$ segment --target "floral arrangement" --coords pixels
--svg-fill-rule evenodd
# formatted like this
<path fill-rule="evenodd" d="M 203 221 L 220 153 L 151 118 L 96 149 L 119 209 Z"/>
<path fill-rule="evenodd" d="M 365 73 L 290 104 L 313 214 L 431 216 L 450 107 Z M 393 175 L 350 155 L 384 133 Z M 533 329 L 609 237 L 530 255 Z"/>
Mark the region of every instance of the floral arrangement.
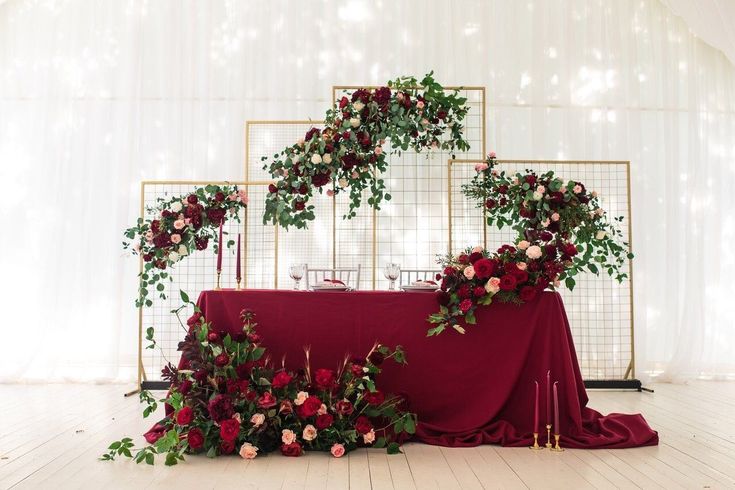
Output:
<path fill-rule="evenodd" d="M 610 221 L 600 205 L 600 197 L 597 192 L 588 190 L 582 182 L 564 180 L 551 171 L 541 174 L 528 170 L 511 175 L 495 169 L 495 154 L 491 153 L 485 162 L 476 166 L 477 173 L 470 184 L 463 186 L 464 195 L 477 200 L 485 209 L 487 224 L 491 226 L 496 225 L 500 228 L 509 224 L 518 234 L 518 239 L 543 245 L 552 244 L 559 248 L 568 243 L 573 243 L 577 250 L 564 262 L 565 266 L 559 277 L 570 290 L 575 286 L 574 276 L 580 272 L 587 271 L 597 274 L 602 270 L 620 282 L 629 277 L 623 268 L 626 259 L 633 259 L 628 243 L 623 240 L 623 234 L 619 227 L 624 217 L 615 217 Z"/>
<path fill-rule="evenodd" d="M 428 320 L 437 326 L 428 330 L 427 336 L 438 335 L 448 328 L 452 328 L 460 333 L 465 334 L 465 325 L 476 323 L 475 311 L 478 306 L 491 304 L 494 298 L 501 302 L 522 303 L 532 301 L 540 293 L 548 287 L 559 286 L 558 278 L 564 269 L 564 263 L 570 260 L 576 253 L 576 248 L 571 242 L 558 247 L 554 245 L 542 245 L 522 240 L 517 246 L 503 245 L 493 254 L 481 247 L 469 248 L 456 256 L 448 255 L 440 260 L 443 270 L 443 274 L 437 274 L 437 279 L 441 279 L 440 289 L 437 293 L 437 300 L 440 306 L 440 311 L 431 315 Z"/>
<path fill-rule="evenodd" d="M 550 171 L 540 175 L 530 170 L 512 175 L 494 169 L 496 156 L 492 151 L 485 161 L 476 166 L 477 173 L 470 184 L 463 186 L 463 193 L 484 207 L 488 226 L 510 226 L 519 234 L 515 246 L 503 245 L 493 254 L 479 246 L 457 255 L 439 258 L 444 271 L 436 277 L 441 280 L 441 290 L 436 294 L 441 310 L 429 316 L 429 322 L 436 325 L 428 330 L 428 336 L 437 335 L 450 327 L 465 334 L 465 325 L 474 324 L 476 306 L 489 304 L 493 301 L 520 303 L 531 301 L 544 289 L 560 287 L 562 281 L 571 290 L 576 285 L 574 277 L 585 270 L 598 275 L 602 270 L 620 282 L 629 276 L 622 270 L 626 260 L 633 257 L 618 225 L 624 218 L 618 217 L 608 220 L 596 192 L 587 190 L 583 183 L 563 180 Z"/>
<path fill-rule="evenodd" d="M 101 459 L 112 460 L 119 456 L 131 457 L 138 463 L 154 464 L 155 454 L 165 454 L 165 465 L 174 465 L 188 453 L 205 453 L 208 457 L 237 453 L 245 459 L 252 459 L 262 454 L 278 450 L 285 456 L 301 456 L 305 450 L 328 451 L 337 458 L 358 447 L 385 447 L 389 453 L 400 452 L 399 441 L 416 430 L 416 415 L 403 410 L 401 398 L 387 395 L 376 388 L 376 377 L 381 371 L 380 366 L 387 360 L 405 364 L 405 355 L 399 345 L 394 350 L 377 343 L 366 357 L 347 358 L 339 369 L 311 369 L 307 349 L 305 368 L 294 372 L 271 366 L 256 329 L 255 314 L 249 310 L 242 310 L 243 329 L 234 335 L 213 330 L 198 310 L 188 321 L 190 331 L 179 347 L 188 369 L 177 369 L 170 365 L 162 371 L 165 379 L 171 382 L 171 389 L 164 401 L 171 412 L 144 435 L 148 445 L 136 449 L 130 437 L 113 442 Z M 148 404 L 144 417 L 155 411 L 158 402 L 145 391 L 140 398 Z"/>
<path fill-rule="evenodd" d="M 171 278 L 166 269 L 194 251 L 207 249 L 210 240 L 216 241 L 216 229 L 226 220 L 228 215 L 239 221 L 239 210 L 247 207 L 248 197 L 245 191 L 234 186 L 207 185 L 203 188 L 198 188 L 190 194 L 166 199 L 158 198 L 156 206 L 147 208 L 150 214 L 154 214 L 155 218 L 143 220 L 139 218 L 135 226 L 124 231 L 123 249 L 131 249 L 134 254 L 142 256 L 144 266 L 140 278 L 136 307 L 151 306 L 153 301 L 149 298 L 150 290 L 156 290 L 161 297 L 165 298 L 165 281 Z M 235 241 L 229 241 L 227 246 L 232 246 Z M 215 251 L 221 244 L 215 244 Z"/>
<path fill-rule="evenodd" d="M 402 77 L 376 89 L 363 88 L 343 97 L 327 112 L 323 129 L 311 128 L 302 139 L 275 155 L 270 163 L 264 166 L 277 181 L 270 185 L 263 221 L 277 223 L 284 227 L 294 226 L 304 228 L 309 220 L 314 220 L 314 206 L 308 203 L 315 192 L 323 193 L 324 188 L 329 196 L 349 191 L 350 205 L 346 218 L 353 218 L 362 201 L 363 191 L 369 190 L 368 204 L 379 210 L 380 202 L 391 197 L 385 190 L 385 183 L 378 175 L 387 169 L 387 155 L 411 149 L 418 151 L 426 148 L 467 151 L 470 147 L 463 135 L 462 122 L 468 111 L 465 98 L 459 96 L 456 90 L 449 93 L 433 79 L 433 72 L 426 75 L 420 82 L 415 77 Z"/>

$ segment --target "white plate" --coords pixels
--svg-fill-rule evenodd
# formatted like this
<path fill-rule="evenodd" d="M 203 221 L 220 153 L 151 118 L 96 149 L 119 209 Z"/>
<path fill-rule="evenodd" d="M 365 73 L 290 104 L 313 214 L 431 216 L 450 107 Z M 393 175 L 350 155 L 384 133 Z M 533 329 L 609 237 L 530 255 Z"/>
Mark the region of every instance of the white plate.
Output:
<path fill-rule="evenodd" d="M 416 291 L 429 292 L 433 292 L 439 289 L 439 287 L 434 285 L 427 286 L 411 285 L 404 285 L 400 287 L 404 291 Z"/>
<path fill-rule="evenodd" d="M 340 285 L 338 286 L 318 286 L 316 285 L 311 288 L 314 291 L 345 291 L 349 290 L 349 287 Z"/>

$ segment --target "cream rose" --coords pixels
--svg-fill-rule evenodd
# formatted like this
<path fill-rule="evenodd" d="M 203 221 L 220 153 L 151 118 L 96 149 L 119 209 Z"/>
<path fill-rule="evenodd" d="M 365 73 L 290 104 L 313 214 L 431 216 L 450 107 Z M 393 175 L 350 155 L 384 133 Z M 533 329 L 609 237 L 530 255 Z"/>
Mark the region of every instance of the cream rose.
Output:
<path fill-rule="evenodd" d="M 464 270 L 463 273 L 466 278 L 470 280 L 475 276 L 475 271 L 472 265 L 468 265 Z"/>
<path fill-rule="evenodd" d="M 493 294 L 497 293 L 500 289 L 500 279 L 496 277 L 491 277 L 488 281 L 485 286 L 485 289 L 488 293 Z"/>
<path fill-rule="evenodd" d="M 365 444 L 371 444 L 375 441 L 376 437 L 375 432 L 372 428 L 369 433 L 363 434 L 363 440 Z"/>
<path fill-rule="evenodd" d="M 533 193 L 533 199 L 536 201 L 542 200 L 543 194 L 537 191 Z"/>
<path fill-rule="evenodd" d="M 310 161 L 314 164 L 318 164 L 322 162 L 322 157 L 318 153 L 314 153 L 311 157 Z"/>
<path fill-rule="evenodd" d="M 301 392 L 298 392 L 296 397 L 294 400 L 294 404 L 298 406 L 302 405 L 308 397 L 308 393 L 304 391 L 299 391 Z"/>
<path fill-rule="evenodd" d="M 536 245 L 531 245 L 526 251 L 526 255 L 531 259 L 536 259 L 541 257 L 542 253 L 541 249 L 540 247 Z"/>
<path fill-rule="evenodd" d="M 183 244 L 179 246 L 178 251 L 178 252 L 180 256 L 184 256 L 188 255 L 188 248 L 184 245 Z"/>
<path fill-rule="evenodd" d="M 260 413 L 256 413 L 251 417 L 250 421 L 253 425 L 254 427 L 258 427 L 262 425 L 265 421 L 265 415 Z"/>
<path fill-rule="evenodd" d="M 244 443 L 239 452 L 240 456 L 244 459 L 254 459 L 257 455 L 259 448 L 249 443 Z"/>
<path fill-rule="evenodd" d="M 316 439 L 317 435 L 317 430 L 313 425 L 309 424 L 310 425 L 305 426 L 303 430 L 302 436 L 304 440 L 309 441 Z"/>
<path fill-rule="evenodd" d="M 343 177 L 338 180 L 338 183 L 341 188 L 346 188 L 348 185 L 348 181 L 347 179 Z"/>
<path fill-rule="evenodd" d="M 175 262 L 177 262 L 180 258 L 179 254 L 176 252 L 170 252 L 168 257 L 170 261 Z"/>
<path fill-rule="evenodd" d="M 171 204 L 171 211 L 175 213 L 179 213 L 182 210 L 183 206 L 181 202 L 180 201 L 176 201 Z"/>
<path fill-rule="evenodd" d="M 596 239 L 601 240 L 605 238 L 606 236 L 606 232 L 602 230 L 601 230 L 596 233 Z"/>
<path fill-rule="evenodd" d="M 351 127 L 356 128 L 360 125 L 360 117 L 358 116 L 359 117 L 354 117 L 349 120 Z"/>
<path fill-rule="evenodd" d="M 322 160 L 325 164 L 329 164 L 332 162 L 332 158 L 331 154 L 328 153 L 323 155 Z"/>
<path fill-rule="evenodd" d="M 336 443 L 331 447 L 330 451 L 333 456 L 337 458 L 338 458 L 342 457 L 345 453 L 345 449 L 343 445 L 338 443 Z"/>
<path fill-rule="evenodd" d="M 283 429 L 282 432 L 282 437 L 281 439 L 283 443 L 287 445 L 292 443 L 296 441 L 296 434 L 292 431 L 288 429 Z"/>
<path fill-rule="evenodd" d="M 357 101 L 353 103 L 353 107 L 357 112 L 362 111 L 362 110 L 365 106 L 363 102 L 359 100 L 357 100 Z"/>

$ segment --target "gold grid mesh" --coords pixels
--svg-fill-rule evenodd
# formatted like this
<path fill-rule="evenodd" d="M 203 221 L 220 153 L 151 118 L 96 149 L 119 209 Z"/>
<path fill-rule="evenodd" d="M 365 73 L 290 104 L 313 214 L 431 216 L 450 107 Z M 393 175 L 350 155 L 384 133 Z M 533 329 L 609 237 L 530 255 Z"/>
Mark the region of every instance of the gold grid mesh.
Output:
<path fill-rule="evenodd" d="M 606 275 L 596 276 L 589 272 L 576 277 L 577 286 L 571 292 L 562 287 L 561 292 L 574 337 L 583 378 L 591 380 L 600 379 L 623 379 L 634 376 L 632 280 L 627 280 L 620 284 Z M 623 216 L 622 229 L 625 241 L 630 242 L 630 218 L 629 162 L 571 161 L 539 161 L 497 160 L 497 169 L 513 173 L 527 169 L 541 173 L 551 170 L 564 179 L 582 181 L 588 189 L 597 191 L 601 197 L 602 205 L 609 217 Z M 452 223 L 449 232 L 450 242 L 454 251 L 486 241 L 489 249 L 493 250 L 505 243 L 514 243 L 517 234 L 508 228 L 485 227 L 482 210 L 462 194 L 460 186 L 469 182 L 475 174 L 474 165 L 482 160 L 450 160 L 448 165 L 451 184 L 450 195 L 450 211 Z"/>
<path fill-rule="evenodd" d="M 153 306 L 140 309 L 139 328 L 143 333 L 149 327 L 154 327 L 156 343 L 160 349 L 144 349 L 149 342 L 144 341 L 139 357 L 141 365 L 148 379 L 159 379 L 161 370 L 167 359 L 176 365 L 180 356 L 177 350 L 178 342 L 183 338 L 185 331 L 171 311 L 181 305 L 179 290 L 184 290 L 194 302 L 201 291 L 216 287 L 216 257 L 213 244 L 211 240 L 206 250 L 195 252 L 170 270 L 174 281 L 165 283 L 167 299 L 162 299 L 152 292 Z M 243 250 L 241 259 L 244 286 L 252 288 L 274 288 L 273 270 L 277 263 L 274 246 L 275 236 L 275 227 L 261 224 L 268 181 L 253 183 L 234 182 L 230 184 L 246 187 L 250 200 L 248 208 L 240 212 L 240 225 L 233 219 L 227 220 L 223 228 L 223 241 L 230 239 L 236 242 L 238 233 L 242 233 Z M 158 198 L 168 199 L 173 196 L 184 195 L 208 184 L 224 184 L 224 182 L 186 181 L 148 181 L 141 184 L 141 216 L 145 219 L 152 217 L 146 208 L 156 206 Z M 235 288 L 236 250 L 234 246 L 224 249 L 221 287 L 226 288 Z M 193 312 L 190 307 L 179 313 L 183 323 Z"/>

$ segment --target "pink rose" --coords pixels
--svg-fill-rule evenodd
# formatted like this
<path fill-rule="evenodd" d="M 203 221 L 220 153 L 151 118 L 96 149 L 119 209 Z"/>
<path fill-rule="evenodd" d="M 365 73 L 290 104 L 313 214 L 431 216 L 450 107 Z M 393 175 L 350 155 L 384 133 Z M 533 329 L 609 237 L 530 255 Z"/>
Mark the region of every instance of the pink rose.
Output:
<path fill-rule="evenodd" d="M 475 275 L 475 271 L 473 266 L 469 265 L 463 271 L 464 276 L 468 279 L 471 280 Z"/>
<path fill-rule="evenodd" d="M 527 269 L 527 264 L 524 262 L 520 262 L 516 264 L 516 266 L 519 270 L 523 271 Z"/>
<path fill-rule="evenodd" d="M 182 219 L 176 219 L 178 220 L 174 221 L 174 228 L 178 230 L 179 230 L 183 229 L 186 225 L 184 220 Z"/>
<path fill-rule="evenodd" d="M 337 458 L 338 458 L 342 457 L 345 453 L 345 449 L 343 445 L 338 443 L 336 443 L 331 447 L 330 451 L 333 456 Z"/>
<path fill-rule="evenodd" d="M 573 192 L 576 194 L 578 194 L 582 192 L 582 187 L 578 184 L 573 187 Z"/>
<path fill-rule="evenodd" d="M 526 250 L 530 245 L 530 243 L 529 242 L 525 240 L 521 240 L 517 245 L 517 248 L 520 250 Z"/>
<path fill-rule="evenodd" d="M 249 198 L 246 191 L 242 189 L 238 191 L 238 196 L 240 199 L 240 200 L 242 203 L 247 205 L 249 201 Z"/>
<path fill-rule="evenodd" d="M 148 243 L 152 242 L 153 236 L 153 232 L 149 230 L 145 234 L 145 238 Z"/>
<path fill-rule="evenodd" d="M 303 439 L 307 441 L 311 441 L 317 438 L 317 429 L 312 425 L 310 424 L 306 426 L 305 427 L 302 434 Z"/>
<path fill-rule="evenodd" d="M 484 250 L 482 246 L 476 246 L 472 249 L 472 253 L 480 253 Z"/>
<path fill-rule="evenodd" d="M 419 100 L 416 105 L 418 109 L 423 109 L 425 104 L 424 103 L 423 101 Z"/>
<path fill-rule="evenodd" d="M 500 279 L 497 277 L 491 277 L 488 281 L 485 286 L 485 289 L 488 293 L 493 294 L 497 293 L 500 289 Z"/>
<path fill-rule="evenodd" d="M 539 185 L 536 190 L 537 193 L 543 194 L 545 191 L 545 187 L 541 185 Z"/>
<path fill-rule="evenodd" d="M 254 446 L 249 443 L 244 443 L 239 452 L 240 456 L 244 459 L 253 459 L 257 456 L 258 448 Z"/>
<path fill-rule="evenodd" d="M 381 155 L 383 152 L 383 150 L 381 146 L 376 146 L 374 150 L 374 153 L 377 155 Z"/>
<path fill-rule="evenodd" d="M 363 434 L 363 440 L 365 444 L 371 444 L 375 441 L 376 437 L 375 432 L 372 428 L 369 433 Z"/>
<path fill-rule="evenodd" d="M 495 151 L 491 151 L 488 155 L 489 158 L 496 158 L 496 153 Z"/>
<path fill-rule="evenodd" d="M 556 212 L 552 214 L 551 219 L 551 220 L 555 222 L 559 221 L 560 217 L 560 215 Z"/>
<path fill-rule="evenodd" d="M 323 402 L 317 412 L 317 415 L 323 415 L 327 413 L 327 407 Z"/>
<path fill-rule="evenodd" d="M 172 243 L 177 244 L 179 244 L 181 241 L 181 236 L 178 234 L 172 234 L 170 238 Z"/>
<path fill-rule="evenodd" d="M 480 172 L 486 170 L 489 166 L 485 163 L 478 163 L 480 164 L 476 164 L 475 167 L 476 172 Z"/>
<path fill-rule="evenodd" d="M 526 251 L 526 255 L 531 259 L 537 259 L 541 257 L 542 253 L 541 249 L 538 245 L 534 245 L 529 247 Z"/>
<path fill-rule="evenodd" d="M 253 425 L 254 427 L 258 427 L 262 425 L 264 423 L 265 419 L 265 415 L 260 413 L 256 413 L 251 417 L 250 421 Z"/>
<path fill-rule="evenodd" d="M 283 444 L 288 445 L 296 441 L 296 434 L 292 431 L 288 429 L 283 429 L 282 432 L 282 440 Z"/>
<path fill-rule="evenodd" d="M 332 189 L 328 189 L 326 192 L 327 196 L 332 197 L 334 196 L 334 191 Z"/>
<path fill-rule="evenodd" d="M 298 392 L 296 397 L 294 400 L 294 404 L 298 406 L 302 405 L 308 396 L 308 393 L 303 391 L 299 391 L 301 392 Z"/>

